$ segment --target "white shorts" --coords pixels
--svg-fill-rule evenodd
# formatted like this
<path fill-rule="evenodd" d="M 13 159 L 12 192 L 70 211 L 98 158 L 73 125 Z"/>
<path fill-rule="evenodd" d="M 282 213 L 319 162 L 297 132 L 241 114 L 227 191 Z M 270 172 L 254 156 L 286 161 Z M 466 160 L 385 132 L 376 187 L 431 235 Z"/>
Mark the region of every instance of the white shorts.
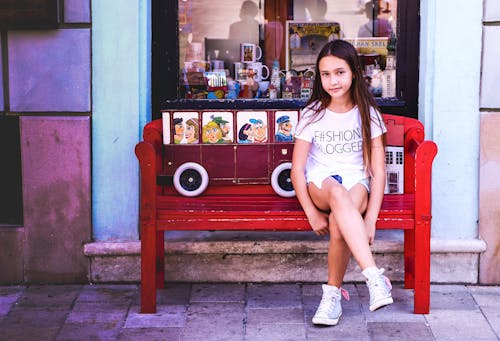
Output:
<path fill-rule="evenodd" d="M 367 190 L 368 194 L 370 191 L 370 179 L 365 177 L 361 178 L 350 176 L 345 176 L 341 175 L 342 179 L 342 185 L 348 190 L 349 190 L 355 185 L 359 183 L 363 185 Z M 308 183 L 312 182 L 313 183 L 320 189 L 322 188 L 322 183 L 325 179 L 329 177 L 333 177 L 333 175 L 318 174 L 318 175 L 308 180 Z"/>

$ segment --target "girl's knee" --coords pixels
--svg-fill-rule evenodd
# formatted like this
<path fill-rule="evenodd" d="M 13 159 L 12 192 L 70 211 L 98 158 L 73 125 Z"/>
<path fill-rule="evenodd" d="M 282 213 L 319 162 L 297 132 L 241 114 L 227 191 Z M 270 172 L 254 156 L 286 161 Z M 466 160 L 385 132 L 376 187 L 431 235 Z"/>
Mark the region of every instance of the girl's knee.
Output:
<path fill-rule="evenodd" d="M 349 199 L 349 194 L 346 188 L 341 185 L 334 185 L 330 187 L 328 191 L 328 198 L 330 203 L 334 206 L 337 204 L 342 203 Z"/>

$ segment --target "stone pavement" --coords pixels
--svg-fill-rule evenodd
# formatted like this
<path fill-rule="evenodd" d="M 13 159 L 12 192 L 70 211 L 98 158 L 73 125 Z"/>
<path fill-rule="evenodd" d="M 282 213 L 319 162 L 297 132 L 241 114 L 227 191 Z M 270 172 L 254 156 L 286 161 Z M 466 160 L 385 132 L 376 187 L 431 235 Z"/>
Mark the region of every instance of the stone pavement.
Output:
<path fill-rule="evenodd" d="M 186 284 L 172 283 L 158 293 L 158 314 L 139 314 L 139 291 L 137 285 L 52 285 L 6 286 L 0 287 L 0 340 L 192 340 L 269 341 L 294 340 L 500 340 L 500 286 L 435 285 L 431 287 L 431 313 L 427 315 L 416 315 L 412 314 L 413 296 L 412 290 L 404 290 L 401 284 L 394 285 L 393 294 L 396 303 L 373 313 L 368 310 L 368 293 L 365 284 L 348 284 L 344 287 L 350 292 L 351 301 L 343 301 L 343 316 L 336 327 L 314 327 L 310 321 L 320 299 L 320 285 L 306 284 L 226 284 Z"/>

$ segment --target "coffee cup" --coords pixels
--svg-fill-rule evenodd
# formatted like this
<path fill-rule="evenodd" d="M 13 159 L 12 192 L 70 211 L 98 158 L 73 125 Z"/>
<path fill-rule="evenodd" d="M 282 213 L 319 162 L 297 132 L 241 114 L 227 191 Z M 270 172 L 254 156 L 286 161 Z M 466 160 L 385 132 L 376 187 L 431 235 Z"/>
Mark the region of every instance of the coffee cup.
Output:
<path fill-rule="evenodd" d="M 249 43 L 241 43 L 240 46 L 240 54 L 241 62 L 244 62 L 249 63 L 258 61 L 262 56 L 262 49 L 257 44 Z"/>
<path fill-rule="evenodd" d="M 253 62 L 247 64 L 247 69 L 253 69 L 255 74 L 254 79 L 258 82 L 265 80 L 270 76 L 270 72 L 268 67 L 260 62 Z"/>

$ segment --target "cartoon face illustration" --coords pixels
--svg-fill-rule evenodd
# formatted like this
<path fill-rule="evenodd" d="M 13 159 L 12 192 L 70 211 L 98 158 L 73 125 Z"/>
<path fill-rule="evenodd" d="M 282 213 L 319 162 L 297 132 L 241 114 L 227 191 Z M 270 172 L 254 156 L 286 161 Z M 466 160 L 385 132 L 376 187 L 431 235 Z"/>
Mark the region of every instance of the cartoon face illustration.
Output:
<path fill-rule="evenodd" d="M 224 141 L 222 138 L 222 131 L 218 124 L 214 121 L 210 121 L 205 126 L 204 125 L 202 130 L 203 138 L 203 142 L 205 143 L 209 143 L 213 144 L 218 143 L 224 143 Z"/>
<path fill-rule="evenodd" d="M 241 143 L 253 143 L 254 141 L 254 136 L 255 130 L 253 126 L 249 123 L 244 123 L 241 127 L 238 134 L 238 142 Z"/>
<path fill-rule="evenodd" d="M 223 136 L 224 137 L 228 136 L 228 135 L 230 131 L 230 126 L 226 123 L 222 123 L 220 126 Z"/>
<path fill-rule="evenodd" d="M 194 118 L 190 118 L 186 123 L 185 137 L 187 141 L 187 143 L 191 144 L 195 144 L 198 143 L 199 137 L 199 126 L 198 119 Z"/>
<path fill-rule="evenodd" d="M 222 116 L 216 116 L 212 115 L 211 114 L 210 119 L 218 125 L 221 131 L 224 142 L 232 142 L 231 125 L 231 123 L 223 118 Z"/>
<path fill-rule="evenodd" d="M 267 142 L 267 125 L 264 124 L 262 120 L 258 119 L 250 119 L 250 123 L 252 124 L 254 136 L 254 142 L 259 143 L 263 143 Z"/>
<path fill-rule="evenodd" d="M 174 143 L 176 144 L 180 144 L 184 137 L 184 131 L 183 118 L 174 118 L 173 122 L 174 124 Z"/>
<path fill-rule="evenodd" d="M 277 129 L 275 137 L 276 142 L 282 142 L 293 141 L 292 130 L 293 125 L 290 120 L 290 116 L 285 115 L 280 117 L 276 120 L 277 125 Z"/>
<path fill-rule="evenodd" d="M 264 111 L 241 111 L 237 113 L 238 143 L 264 143 L 268 141 L 268 131 L 267 129 L 268 113 Z"/>

